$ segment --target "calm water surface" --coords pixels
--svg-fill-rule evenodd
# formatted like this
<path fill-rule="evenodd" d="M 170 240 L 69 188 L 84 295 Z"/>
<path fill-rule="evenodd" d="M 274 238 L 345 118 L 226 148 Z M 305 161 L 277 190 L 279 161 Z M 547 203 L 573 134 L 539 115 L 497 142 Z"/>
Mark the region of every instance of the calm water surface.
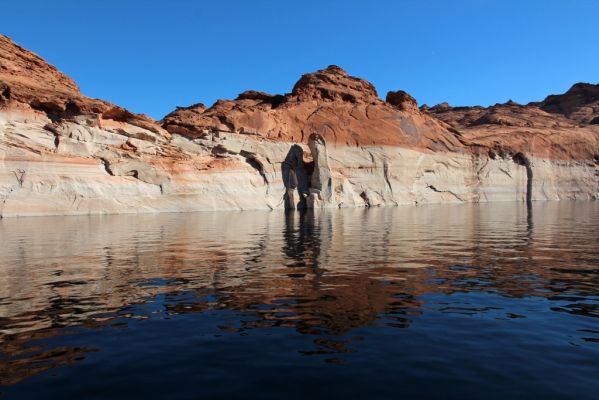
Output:
<path fill-rule="evenodd" d="M 597 399 L 599 394 L 599 202 L 544 202 L 527 209 L 526 204 L 454 205 L 325 211 L 312 213 L 246 212 L 12 219 L 0 220 L 0 398 L 241 398 L 386 398 Z"/>

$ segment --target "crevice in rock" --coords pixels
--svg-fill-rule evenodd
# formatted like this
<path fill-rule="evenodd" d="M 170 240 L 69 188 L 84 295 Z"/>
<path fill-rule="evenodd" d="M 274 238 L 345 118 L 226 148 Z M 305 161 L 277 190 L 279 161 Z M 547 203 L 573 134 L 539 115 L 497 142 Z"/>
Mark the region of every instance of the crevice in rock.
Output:
<path fill-rule="evenodd" d="M 237 152 L 228 148 L 222 144 L 218 144 L 213 147 L 212 148 L 211 152 L 214 156 L 219 157 L 228 157 L 236 155 L 241 155 L 242 150 L 241 152 Z M 248 153 L 249 155 L 249 152 L 245 152 Z"/>
<path fill-rule="evenodd" d="M 513 178 L 509 171 L 503 168 L 499 167 L 498 166 L 499 171 L 503 172 L 506 175 L 511 178 Z"/>
<path fill-rule="evenodd" d="M 370 199 L 369 199 L 367 194 L 366 191 L 362 191 L 360 194 L 360 197 L 364 200 L 366 208 L 371 206 Z"/>
<path fill-rule="evenodd" d="M 392 194 L 393 190 L 389 177 L 389 167 L 387 159 L 383 160 L 383 171 L 385 180 L 389 189 Z"/>
<path fill-rule="evenodd" d="M 529 205 L 532 201 L 532 193 L 533 173 L 530 161 L 528 157 L 520 152 L 515 154 L 512 158 L 514 162 L 518 165 L 524 166 L 526 168 L 527 178 L 526 201 Z"/>
<path fill-rule="evenodd" d="M 83 111 L 79 105 L 75 102 L 71 100 L 65 104 L 65 117 L 71 117 L 83 114 Z"/>
<path fill-rule="evenodd" d="M 109 163 L 105 158 L 100 158 L 101 163 L 103 167 L 107 174 L 114 176 L 114 173 L 111 171 Z"/>
<path fill-rule="evenodd" d="M 153 166 L 142 162 L 128 161 L 118 161 L 112 164 L 106 158 L 100 158 L 103 167 L 107 174 L 111 176 L 132 177 L 142 182 L 154 185 L 158 187 L 162 195 L 165 189 L 164 184 L 169 182 L 170 178 L 166 175 L 164 171 Z"/>
<path fill-rule="evenodd" d="M 18 169 L 17 171 L 12 171 L 19 185 L 19 187 L 23 187 L 24 179 L 25 181 L 26 171 L 22 169 Z"/>
<path fill-rule="evenodd" d="M 28 104 L 34 109 L 40 111 L 46 114 L 46 115 L 52 122 L 56 122 L 60 121 L 63 117 L 65 113 L 65 109 L 58 104 L 54 102 L 48 102 L 33 100 Z"/>
<path fill-rule="evenodd" d="M 11 96 L 11 91 L 10 86 L 7 85 L 7 84 L 0 80 L 0 102 L 10 100 Z"/>
<path fill-rule="evenodd" d="M 60 142 L 60 133 L 57 128 L 56 124 L 52 123 L 47 124 L 42 128 L 50 132 L 54 135 L 54 142 L 55 150 L 57 150 L 59 146 Z"/>
<path fill-rule="evenodd" d="M 269 182 L 266 174 L 265 167 L 261 161 L 257 159 L 257 156 L 253 153 L 241 149 L 240 154 L 251 167 L 257 170 L 257 171 L 263 179 L 266 186 Z"/>
<path fill-rule="evenodd" d="M 466 201 L 452 191 L 448 190 L 440 190 L 435 187 L 435 186 L 428 184 L 427 183 L 426 187 L 438 193 L 448 193 L 452 195 L 456 198 L 462 202 Z"/>
<path fill-rule="evenodd" d="M 228 120 L 226 116 L 222 115 L 219 115 L 217 116 L 221 124 L 225 125 L 229 130 L 231 132 L 235 132 L 235 127 L 233 123 Z"/>

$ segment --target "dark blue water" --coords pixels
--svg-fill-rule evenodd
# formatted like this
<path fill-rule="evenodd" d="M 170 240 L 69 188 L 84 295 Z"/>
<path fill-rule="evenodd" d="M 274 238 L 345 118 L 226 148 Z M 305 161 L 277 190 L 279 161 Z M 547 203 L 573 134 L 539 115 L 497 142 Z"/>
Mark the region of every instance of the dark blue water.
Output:
<path fill-rule="evenodd" d="M 535 203 L 531 209 L 518 203 L 341 210 L 311 213 L 253 212 L 13 219 L 0 220 L 0 391 L 5 398 L 210 398 L 282 398 L 597 399 L 599 391 L 599 202 Z"/>

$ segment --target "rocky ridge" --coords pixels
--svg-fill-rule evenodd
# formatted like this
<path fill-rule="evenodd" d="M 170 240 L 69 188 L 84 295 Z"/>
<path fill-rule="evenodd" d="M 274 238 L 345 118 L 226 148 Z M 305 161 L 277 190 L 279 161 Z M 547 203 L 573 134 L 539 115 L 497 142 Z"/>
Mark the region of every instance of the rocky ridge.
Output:
<path fill-rule="evenodd" d="M 340 67 L 332 65 L 325 69 L 303 75 L 294 86 L 292 92 L 284 95 L 275 95 L 254 91 L 243 92 L 234 100 L 220 100 L 208 109 L 202 103 L 186 108 L 180 108 L 169 114 L 162 121 L 164 129 L 172 133 L 179 133 L 192 138 L 206 137 L 211 131 L 235 132 L 271 140 L 306 143 L 311 133 L 318 133 L 330 144 L 353 146 L 372 145 L 388 145 L 434 151 L 464 151 L 463 146 L 456 136 L 436 120 L 425 114 L 420 113 L 415 104 L 415 100 L 409 96 L 390 95 L 391 101 L 386 102 L 380 99 L 372 84 L 364 80 L 350 76 Z"/>
<path fill-rule="evenodd" d="M 493 152 L 521 153 L 552 159 L 568 160 L 593 159 L 597 154 L 599 147 L 599 139 L 597 126 L 589 123 L 594 117 L 587 115 L 583 121 L 569 118 L 570 113 L 549 112 L 545 102 L 522 105 L 509 100 L 506 104 L 498 104 L 488 107 L 451 107 L 445 103 L 429 108 L 425 106 L 420 109 L 446 123 L 461 134 L 463 143 L 471 147 L 482 146 Z M 556 98 L 555 94 L 547 99 Z"/>
<path fill-rule="evenodd" d="M 21 47 L 4 35 L 0 35 L 0 105 L 7 108 L 38 111 L 44 114 L 53 121 L 58 121 L 82 115 L 99 119 L 106 119 L 128 123 L 146 128 L 156 132 L 160 131 L 159 126 L 150 118 L 144 115 L 132 113 L 125 109 L 100 99 L 92 99 L 83 95 L 75 82 L 37 55 Z"/>
<path fill-rule="evenodd" d="M 401 90 L 388 93 L 385 100 L 380 99 L 373 85 L 335 66 L 303 75 L 288 94 L 276 95 L 247 90 L 233 100 L 220 100 L 210 107 L 200 104 L 178 108 L 159 121 L 83 95 L 75 83 L 41 58 L 19 46 L 6 37 L 0 35 L 0 216 L 8 216 L 239 209 L 370 206 L 425 203 L 560 199 L 586 199 L 599 197 L 598 167 L 599 159 L 599 126 L 594 122 L 597 116 L 596 85 L 578 84 L 562 96 L 549 96 L 545 101 L 524 106 L 512 102 L 491 107 L 418 107 L 414 98 Z"/>

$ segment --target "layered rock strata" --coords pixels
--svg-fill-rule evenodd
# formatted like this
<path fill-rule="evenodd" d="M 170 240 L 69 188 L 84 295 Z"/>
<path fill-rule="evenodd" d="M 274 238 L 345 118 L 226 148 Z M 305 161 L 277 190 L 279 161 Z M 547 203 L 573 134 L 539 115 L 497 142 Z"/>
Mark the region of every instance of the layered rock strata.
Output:
<path fill-rule="evenodd" d="M 293 208 L 304 207 L 352 207 L 451 202 L 520 201 L 599 198 L 599 126 L 593 123 L 597 111 L 594 85 L 583 86 L 586 97 L 569 93 L 562 99 L 553 95 L 543 102 L 523 106 L 511 103 L 489 107 L 456 108 L 445 105 L 418 108 L 415 100 L 404 91 L 390 92 L 383 102 L 372 85 L 334 66 L 302 76 L 288 95 L 274 95 L 253 91 L 244 92 L 234 100 L 220 100 L 208 108 L 201 104 L 179 108 L 159 122 L 100 100 L 90 99 L 82 95 L 74 82 L 38 57 L 0 35 L 0 216 L 10 216 Z"/>

